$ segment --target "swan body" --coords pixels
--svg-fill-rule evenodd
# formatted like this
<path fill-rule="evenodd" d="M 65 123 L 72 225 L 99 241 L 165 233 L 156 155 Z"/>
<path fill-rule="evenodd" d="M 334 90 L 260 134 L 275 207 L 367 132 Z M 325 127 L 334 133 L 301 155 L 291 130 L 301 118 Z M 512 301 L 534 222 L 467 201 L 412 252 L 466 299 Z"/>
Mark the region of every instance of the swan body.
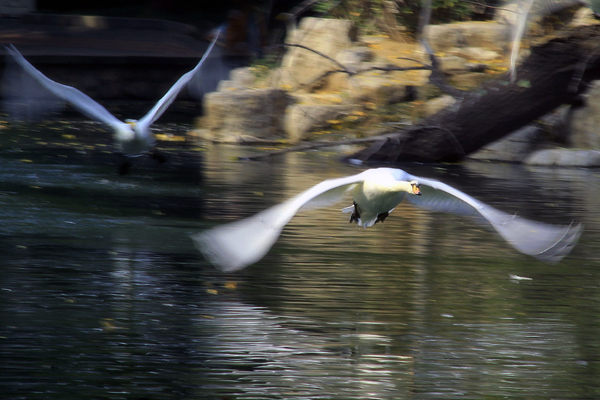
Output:
<path fill-rule="evenodd" d="M 221 270 L 229 272 L 238 270 L 256 262 L 266 255 L 279 236 L 284 227 L 299 210 L 324 207 L 339 201 L 348 193 L 352 194 L 353 205 L 342 210 L 351 213 L 350 222 L 357 222 L 358 226 L 368 227 L 383 221 L 398 204 L 405 199 L 417 206 L 434 211 L 449 212 L 474 216 L 493 227 L 502 237 L 518 251 L 546 262 L 559 262 L 575 246 L 583 228 L 581 224 L 561 226 L 545 224 L 502 212 L 448 185 L 436 180 L 414 176 L 400 169 L 386 168 L 375 168 L 351 176 L 326 180 L 283 202 L 245 219 L 222 225 L 191 236 L 197 247 L 211 263 Z"/>
<path fill-rule="evenodd" d="M 8 56 L 18 64 L 25 72 L 46 89 L 62 100 L 67 102 L 80 112 L 89 118 L 104 123 L 113 129 L 113 135 L 116 151 L 128 155 L 136 155 L 147 151 L 155 145 L 155 138 L 150 127 L 168 108 L 173 102 L 179 93 L 192 79 L 198 72 L 213 48 L 219 35 L 217 33 L 201 59 L 194 69 L 181 76 L 167 92 L 144 117 L 138 120 L 127 120 L 123 122 L 114 116 L 105 108 L 87 95 L 75 88 L 55 82 L 47 77 L 30 64 L 13 45 L 5 46 Z"/>

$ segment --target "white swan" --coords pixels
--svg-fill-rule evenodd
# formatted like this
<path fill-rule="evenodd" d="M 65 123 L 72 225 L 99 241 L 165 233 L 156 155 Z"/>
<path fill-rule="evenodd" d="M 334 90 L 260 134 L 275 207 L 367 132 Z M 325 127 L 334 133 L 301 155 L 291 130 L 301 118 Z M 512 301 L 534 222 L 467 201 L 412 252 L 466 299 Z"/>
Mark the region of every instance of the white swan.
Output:
<path fill-rule="evenodd" d="M 596 18 L 600 18 L 599 12 L 600 10 L 600 0 L 522 0 L 513 2 L 518 5 L 517 14 L 510 26 L 511 40 L 511 50 L 509 68 L 509 74 L 511 82 L 514 83 L 516 79 L 516 64 L 519 54 L 522 39 L 525 33 L 528 22 L 537 17 L 543 17 L 564 9 L 575 6 L 584 6 L 589 7 Z"/>
<path fill-rule="evenodd" d="M 583 228 L 581 224 L 564 226 L 544 224 L 502 212 L 448 185 L 436 180 L 413 176 L 402 170 L 390 168 L 376 168 L 352 176 L 326 180 L 286 201 L 242 220 L 219 226 L 191 236 L 197 247 L 211 263 L 220 269 L 228 272 L 241 269 L 261 259 L 277 240 L 283 228 L 301 208 L 318 208 L 339 201 L 347 191 L 353 194 L 354 204 L 343 211 L 352 212 L 349 222 L 356 221 L 360 226 L 367 227 L 384 220 L 393 209 L 405 198 L 416 205 L 430 210 L 474 215 L 487 221 L 508 243 L 521 252 L 547 262 L 559 262 L 575 246 Z"/>
<path fill-rule="evenodd" d="M 139 120 L 132 120 L 128 119 L 123 122 L 116 118 L 104 107 L 76 88 L 58 83 L 48 78 L 29 63 L 13 45 L 5 46 L 8 55 L 29 75 L 45 88 L 61 99 L 67 102 L 80 112 L 89 118 L 105 123 L 114 130 L 115 151 L 128 155 L 136 155 L 147 151 L 155 145 L 155 138 L 150 129 L 151 124 L 155 122 L 167 109 L 173 102 L 179 93 L 190 81 L 199 70 L 209 55 L 217 40 L 219 34 L 217 33 L 196 67 L 182 76 L 155 105 L 146 115 Z"/>

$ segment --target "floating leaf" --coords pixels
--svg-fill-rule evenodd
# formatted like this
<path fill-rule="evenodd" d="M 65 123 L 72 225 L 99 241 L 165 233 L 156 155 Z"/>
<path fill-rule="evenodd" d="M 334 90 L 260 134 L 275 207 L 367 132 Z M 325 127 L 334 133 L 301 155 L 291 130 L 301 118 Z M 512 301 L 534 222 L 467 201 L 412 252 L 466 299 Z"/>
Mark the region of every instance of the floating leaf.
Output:
<path fill-rule="evenodd" d="M 158 140 L 165 141 L 184 141 L 186 140 L 186 136 L 167 134 L 155 134 L 155 136 Z"/>

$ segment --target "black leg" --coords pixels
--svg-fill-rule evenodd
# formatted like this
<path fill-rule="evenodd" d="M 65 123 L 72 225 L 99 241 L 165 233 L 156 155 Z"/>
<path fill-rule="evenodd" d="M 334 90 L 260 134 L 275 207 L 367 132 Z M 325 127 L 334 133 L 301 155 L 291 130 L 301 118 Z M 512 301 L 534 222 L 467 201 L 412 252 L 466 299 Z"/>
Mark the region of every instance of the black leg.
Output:
<path fill-rule="evenodd" d="M 353 202 L 354 209 L 350 217 L 350 218 L 349 222 L 352 223 L 353 222 L 357 222 L 358 224 L 360 217 L 360 211 L 356 202 Z"/>

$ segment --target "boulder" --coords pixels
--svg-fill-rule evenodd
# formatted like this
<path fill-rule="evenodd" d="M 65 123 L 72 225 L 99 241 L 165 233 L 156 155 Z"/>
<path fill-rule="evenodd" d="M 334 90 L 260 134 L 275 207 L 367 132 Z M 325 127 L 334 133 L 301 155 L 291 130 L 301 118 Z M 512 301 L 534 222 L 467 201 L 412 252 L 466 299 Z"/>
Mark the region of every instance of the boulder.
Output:
<path fill-rule="evenodd" d="M 352 111 L 353 107 L 348 105 L 312 105 L 294 104 L 287 109 L 284 121 L 285 130 L 289 139 L 292 143 L 296 143 L 305 139 L 311 131 L 315 131 L 325 129 L 331 125 L 330 121 L 339 119 Z"/>
<path fill-rule="evenodd" d="M 573 109 L 571 113 L 570 124 L 571 135 L 569 136 L 570 145 L 576 148 L 600 150 L 600 132 L 597 130 L 600 125 L 600 81 L 593 81 L 589 88 L 583 96 L 585 104 L 584 106 Z"/>
<path fill-rule="evenodd" d="M 525 164 L 533 166 L 546 166 L 569 167 L 600 167 L 600 151 L 590 150 L 555 149 L 554 149 L 548 149 L 535 152 L 525 159 Z"/>
<path fill-rule="evenodd" d="M 591 8 L 583 6 L 579 10 L 575 12 L 573 18 L 569 24 L 569 26 L 574 27 L 578 27 L 596 24 L 600 23 L 594 17 Z"/>
<path fill-rule="evenodd" d="M 200 127 L 205 129 L 205 137 L 218 142 L 237 143 L 257 139 L 274 139 L 284 137 L 283 120 L 286 107 L 291 103 L 291 98 L 285 91 L 277 89 L 242 89 L 208 93 L 204 98 L 204 118 L 202 118 Z"/>
<path fill-rule="evenodd" d="M 424 118 L 432 115 L 439 111 L 456 103 L 456 99 L 449 95 L 445 95 L 432 99 L 424 103 L 423 107 L 424 113 Z"/>
<path fill-rule="evenodd" d="M 244 67 L 242 68 L 237 68 L 230 71 L 229 78 L 228 80 L 222 80 L 218 83 L 217 87 L 217 91 L 233 90 L 238 89 L 246 89 L 252 87 L 256 82 L 256 75 L 252 71 L 250 67 Z"/>
<path fill-rule="evenodd" d="M 308 17 L 302 19 L 298 29 L 289 32 L 285 43 L 292 44 L 298 44 L 312 49 L 333 58 L 340 52 L 351 47 L 356 38 L 356 30 L 352 22 L 347 20 L 325 19 Z M 340 69 L 335 63 L 311 51 L 297 47 L 289 47 L 282 60 L 282 66 L 276 79 L 279 87 L 295 89 L 304 84 L 309 84 L 329 70 Z"/>
<path fill-rule="evenodd" d="M 386 105 L 399 102 L 407 98 L 412 92 L 407 85 L 394 79 L 392 74 L 387 74 L 375 72 L 360 74 L 353 76 L 348 79 L 348 87 L 347 92 L 351 100 L 355 102 L 359 102 L 366 101 L 371 102 L 377 105 Z"/>
<path fill-rule="evenodd" d="M 446 51 L 448 54 L 459 57 L 463 58 L 469 61 L 488 62 L 499 59 L 503 56 L 496 51 L 488 50 L 478 47 L 465 47 L 463 48 L 453 48 Z"/>
<path fill-rule="evenodd" d="M 355 47 L 339 52 L 335 58 L 339 63 L 345 66 L 350 71 L 355 72 L 369 68 L 372 62 L 375 58 L 375 53 L 367 47 L 361 46 L 353 46 Z M 327 76 L 327 89 L 333 91 L 342 91 L 348 89 L 350 76 L 346 73 L 337 73 Z"/>
<path fill-rule="evenodd" d="M 464 58 L 456 56 L 446 56 L 437 58 L 440 63 L 439 71 L 445 74 L 451 74 L 466 70 L 465 66 L 467 61 Z"/>
<path fill-rule="evenodd" d="M 494 51 L 501 54 L 505 52 L 506 45 L 510 37 L 508 26 L 499 23 L 489 22 L 463 22 L 458 23 L 435 25 L 428 25 L 425 29 L 424 33 L 435 52 L 444 52 L 451 48 L 455 48 L 478 47 Z"/>

